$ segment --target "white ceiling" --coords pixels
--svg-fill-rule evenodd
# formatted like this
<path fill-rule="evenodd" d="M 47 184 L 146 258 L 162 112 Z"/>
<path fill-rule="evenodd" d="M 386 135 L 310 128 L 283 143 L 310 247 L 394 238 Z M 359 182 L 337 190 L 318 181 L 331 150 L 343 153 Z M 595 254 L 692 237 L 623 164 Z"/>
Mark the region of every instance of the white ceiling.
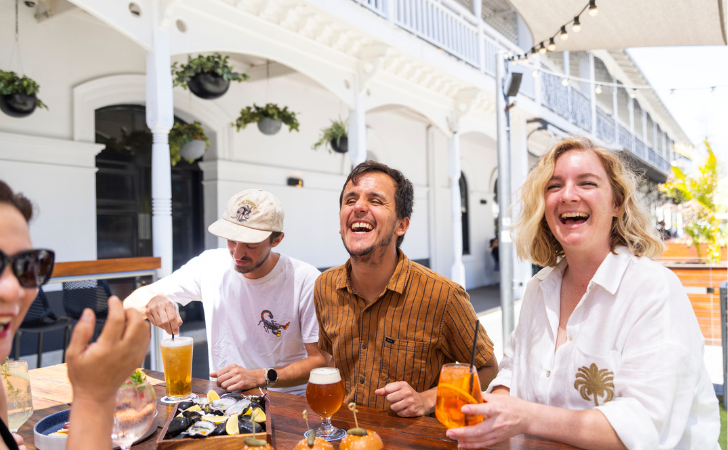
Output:
<path fill-rule="evenodd" d="M 580 17 L 582 27 L 580 33 L 574 33 L 570 25 L 566 27 L 570 38 L 563 42 L 557 34 L 555 41 L 558 51 L 570 50 L 617 49 L 636 47 L 726 45 L 726 7 L 727 0 L 597 0 L 598 14 L 592 18 L 586 10 Z M 531 31 L 535 47 L 542 41 L 548 43 L 548 39 L 558 32 L 563 24 L 570 21 L 588 4 L 588 0 L 510 0 Z"/>

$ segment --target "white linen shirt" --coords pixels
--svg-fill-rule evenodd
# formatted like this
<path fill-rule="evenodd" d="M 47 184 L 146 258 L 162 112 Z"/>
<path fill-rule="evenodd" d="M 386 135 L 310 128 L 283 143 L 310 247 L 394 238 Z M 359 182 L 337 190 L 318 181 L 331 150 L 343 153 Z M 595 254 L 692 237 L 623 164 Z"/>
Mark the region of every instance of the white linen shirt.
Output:
<path fill-rule="evenodd" d="M 531 402 L 573 410 L 598 409 L 604 414 L 627 449 L 716 449 L 720 427 L 718 403 L 703 360 L 704 340 L 690 303 L 679 280 L 672 271 L 646 258 L 634 257 L 627 247 L 618 247 L 615 254 L 609 253 L 597 271 L 570 317 L 566 327 L 567 341 L 554 353 L 559 323 L 561 281 L 567 264 L 564 257 L 555 267 L 543 269 L 527 284 L 518 325 L 508 341 L 498 376 L 490 385 L 488 392 L 498 385 L 509 387 L 511 395 Z"/>

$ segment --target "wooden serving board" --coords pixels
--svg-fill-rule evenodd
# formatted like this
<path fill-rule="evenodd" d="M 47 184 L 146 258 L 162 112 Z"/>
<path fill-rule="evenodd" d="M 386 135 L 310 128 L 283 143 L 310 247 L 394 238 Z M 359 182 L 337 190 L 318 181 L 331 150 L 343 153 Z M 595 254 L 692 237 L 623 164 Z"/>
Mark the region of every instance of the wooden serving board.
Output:
<path fill-rule="evenodd" d="M 157 439 L 156 446 L 157 450 L 195 450 L 199 449 L 222 450 L 238 450 L 244 446 L 243 440 L 247 437 L 253 437 L 253 434 L 243 434 L 232 436 L 210 436 L 202 438 L 194 438 L 174 439 L 168 440 L 164 439 L 171 421 L 178 413 L 178 404 L 177 404 L 161 431 Z M 265 400 L 266 429 L 265 434 L 261 433 L 255 434 L 258 439 L 264 439 L 270 444 L 272 444 L 272 426 L 270 402 L 266 395 Z"/>

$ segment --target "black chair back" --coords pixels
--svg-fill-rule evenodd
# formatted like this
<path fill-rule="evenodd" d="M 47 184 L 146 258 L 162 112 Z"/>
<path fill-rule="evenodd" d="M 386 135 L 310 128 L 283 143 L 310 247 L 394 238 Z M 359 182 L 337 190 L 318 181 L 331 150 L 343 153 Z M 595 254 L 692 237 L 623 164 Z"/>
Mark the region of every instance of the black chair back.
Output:
<path fill-rule="evenodd" d="M 21 325 L 21 327 L 31 326 L 44 324 L 48 321 L 55 321 L 57 318 L 50 308 L 47 298 L 42 288 L 39 288 L 38 295 L 31 304 Z"/>
<path fill-rule="evenodd" d="M 67 315 L 77 321 L 85 308 L 89 308 L 93 310 L 97 319 L 105 319 L 108 313 L 108 299 L 112 295 L 108 283 L 104 280 L 81 280 L 81 281 L 63 282 L 63 306 Z"/>

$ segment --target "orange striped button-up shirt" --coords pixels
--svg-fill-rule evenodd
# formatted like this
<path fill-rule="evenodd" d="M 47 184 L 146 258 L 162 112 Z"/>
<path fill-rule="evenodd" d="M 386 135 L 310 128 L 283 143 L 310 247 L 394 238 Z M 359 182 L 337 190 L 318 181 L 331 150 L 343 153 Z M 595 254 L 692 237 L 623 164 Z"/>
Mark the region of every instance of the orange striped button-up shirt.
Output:
<path fill-rule="evenodd" d="M 469 363 L 477 317 L 465 291 L 460 285 L 410 260 L 400 250 L 398 263 L 385 291 L 370 304 L 353 290 L 350 279 L 351 263 L 327 270 L 316 281 L 314 299 L 319 325 L 319 348 L 333 356 L 335 365 L 340 371 L 346 392 L 345 404 L 354 401 L 360 405 L 384 409 L 391 405 L 383 398 L 373 392 L 391 382 L 406 381 L 419 393 L 437 386 L 441 365 L 457 361 Z M 478 323 L 479 328 L 475 367 L 481 369 L 493 354 L 493 345 L 482 326 Z"/>

